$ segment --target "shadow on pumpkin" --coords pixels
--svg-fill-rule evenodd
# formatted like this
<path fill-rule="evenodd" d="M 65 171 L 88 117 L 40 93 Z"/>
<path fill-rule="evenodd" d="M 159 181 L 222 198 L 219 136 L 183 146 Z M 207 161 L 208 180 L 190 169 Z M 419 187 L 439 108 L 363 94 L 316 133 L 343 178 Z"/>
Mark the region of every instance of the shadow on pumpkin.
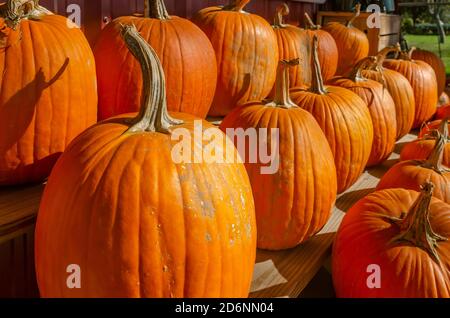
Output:
<path fill-rule="evenodd" d="M 368 188 L 370 189 L 365 189 L 357 190 L 349 192 L 343 194 L 337 199 L 336 203 L 336 207 L 340 210 L 344 212 L 346 212 L 357 202 L 362 198 L 366 196 L 375 191 L 375 188 Z"/>
<path fill-rule="evenodd" d="M 369 174 L 374 177 L 380 179 L 386 174 L 386 172 L 396 164 L 399 162 L 399 159 L 390 159 L 388 160 L 387 160 L 380 165 L 370 169 L 368 171 Z"/>

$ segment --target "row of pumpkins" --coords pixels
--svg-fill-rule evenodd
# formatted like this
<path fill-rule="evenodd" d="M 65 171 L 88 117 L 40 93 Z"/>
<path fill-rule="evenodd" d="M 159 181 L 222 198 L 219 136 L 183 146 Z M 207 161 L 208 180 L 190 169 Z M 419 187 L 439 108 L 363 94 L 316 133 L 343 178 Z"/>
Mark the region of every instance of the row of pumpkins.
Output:
<path fill-rule="evenodd" d="M 326 224 L 337 196 L 355 183 L 366 167 L 379 164 L 391 155 L 397 140 L 435 116 L 442 79 L 429 64 L 414 59 L 428 59 L 430 54 L 423 51 L 401 52 L 398 47 L 387 48 L 374 57 L 367 57 L 369 45 L 366 35 L 351 24 L 330 23 L 322 29 L 307 18 L 307 30 L 283 23 L 290 10 L 286 5 L 279 6 L 273 27 L 260 17 L 243 11 L 249 0 L 232 0 L 227 6 L 202 9 L 192 21 L 168 15 L 163 0 L 147 0 L 148 17 L 120 17 L 103 29 L 93 54 L 81 32 L 65 18 L 50 13 L 34 0 L 9 0 L 0 8 L 3 73 L 0 96 L 0 186 L 42 181 L 51 173 L 41 204 L 36 231 L 36 270 L 40 292 L 43 297 L 247 297 L 249 290 L 257 248 L 277 250 L 295 247 L 315 235 Z M 447 108 L 438 110 L 442 121 L 423 126 L 422 138 L 404 148 L 401 161 L 382 178 L 377 192 L 361 200 L 348 212 L 338 233 L 333 252 L 333 277 L 338 297 L 392 296 L 450 297 L 450 187 Z M 219 163 L 174 164 L 171 156 L 173 128 L 184 128 L 193 133 L 195 121 L 208 115 L 225 117 L 220 128 L 279 128 L 279 171 L 273 175 L 260 174 L 261 164 Z M 374 291 L 366 286 L 367 265 L 380 264 L 386 284 Z M 82 270 L 81 288 L 66 288 L 67 265 L 78 264 Z M 232 142 L 215 151 L 238 154 Z M 193 152 L 202 151 L 205 145 L 192 141 Z M 398 59 L 386 59 L 389 53 L 397 53 Z M 203 129 L 218 129 L 204 121 Z M 98 102 L 98 115 L 103 122 L 96 124 Z"/>

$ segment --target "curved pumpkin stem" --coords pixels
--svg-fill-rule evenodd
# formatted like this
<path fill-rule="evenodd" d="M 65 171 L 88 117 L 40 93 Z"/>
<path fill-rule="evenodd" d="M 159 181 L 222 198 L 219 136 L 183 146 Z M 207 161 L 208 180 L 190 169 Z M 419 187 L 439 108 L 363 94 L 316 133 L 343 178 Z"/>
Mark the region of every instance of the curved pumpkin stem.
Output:
<path fill-rule="evenodd" d="M 230 0 L 230 1 L 229 5 L 223 7 L 223 10 L 230 11 L 232 11 L 243 12 L 245 7 L 251 0 Z"/>
<path fill-rule="evenodd" d="M 290 11 L 289 6 L 285 3 L 284 3 L 277 7 L 275 16 L 273 28 L 283 28 L 287 25 L 284 24 L 284 17 L 289 15 Z"/>
<path fill-rule="evenodd" d="M 313 53 L 311 69 L 312 69 L 312 82 L 310 90 L 312 92 L 320 95 L 324 95 L 328 93 L 326 88 L 324 85 L 320 62 L 319 60 L 318 47 L 319 44 L 317 35 L 314 35 L 313 40 L 313 48 L 312 53 Z"/>
<path fill-rule="evenodd" d="M 442 121 L 440 128 L 431 132 L 430 135 L 436 139 L 436 143 L 434 148 L 430 155 L 426 161 L 422 166 L 433 170 L 440 174 L 444 172 L 448 172 L 449 170 L 443 166 L 443 158 L 444 152 L 448 139 L 448 119 Z"/>
<path fill-rule="evenodd" d="M 52 14 L 50 11 L 39 5 L 39 0 L 8 0 L 0 13 L 0 16 L 5 19 L 7 26 L 14 29 L 19 25 L 20 21 L 24 19 L 38 19 L 42 15 L 48 15 Z"/>
<path fill-rule="evenodd" d="M 272 107 L 276 107 L 285 108 L 289 109 L 298 107 L 290 98 L 289 90 L 290 86 L 289 81 L 289 68 L 299 65 L 299 59 L 288 60 L 290 61 L 285 60 L 281 60 L 278 65 L 276 82 L 275 87 L 275 96 L 273 101 L 266 104 L 265 106 Z"/>
<path fill-rule="evenodd" d="M 358 17 L 360 16 L 361 12 L 361 5 L 359 2 L 355 7 L 355 12 L 352 18 L 348 21 L 347 26 L 348 27 L 353 27 L 353 24 Z"/>
<path fill-rule="evenodd" d="M 416 47 L 412 47 L 409 51 L 403 51 L 400 53 L 398 58 L 404 60 L 408 61 L 412 61 L 413 60 L 412 57 L 413 52 L 416 50 Z"/>
<path fill-rule="evenodd" d="M 145 17 L 150 18 L 152 18 L 162 20 L 169 20 L 170 16 L 166 8 L 164 0 L 146 0 L 144 4 L 145 6 Z"/>
<path fill-rule="evenodd" d="M 378 52 L 378 53 L 376 56 L 377 59 L 376 66 L 378 68 L 381 70 L 383 68 L 383 64 L 389 54 L 394 53 L 399 54 L 401 51 L 399 44 L 398 44 L 394 46 L 387 47 Z"/>
<path fill-rule="evenodd" d="M 140 63 L 142 69 L 143 79 L 143 103 L 137 117 L 132 121 L 132 125 L 127 132 L 151 132 L 170 133 L 169 129 L 174 125 L 178 125 L 184 123 L 182 121 L 173 119 L 169 116 L 167 109 L 166 88 L 164 73 L 160 62 L 155 51 L 150 46 L 141 36 L 134 25 L 122 25 L 121 34 L 128 48 Z"/>
<path fill-rule="evenodd" d="M 374 64 L 377 60 L 377 58 L 373 56 L 369 56 L 359 61 L 354 67 L 347 77 L 351 80 L 355 82 L 357 82 L 366 81 L 367 79 L 362 75 L 362 71 L 368 67 L 369 67 Z"/>
<path fill-rule="evenodd" d="M 313 30 L 317 30 L 321 29 L 321 26 L 319 25 L 314 24 L 313 20 L 311 18 L 308 13 L 305 13 L 305 18 L 306 22 L 305 27 L 307 29 Z"/>
<path fill-rule="evenodd" d="M 395 221 L 395 223 L 400 227 L 400 234 L 392 239 L 391 243 L 397 243 L 408 242 L 424 250 L 438 263 L 441 263 L 436 249 L 437 243 L 441 241 L 447 241 L 447 238 L 441 236 L 435 233 L 432 228 L 429 220 L 430 206 L 434 189 L 434 185 L 429 182 L 422 186 L 422 190 L 421 194 L 411 208 L 409 212 L 404 219 Z"/>

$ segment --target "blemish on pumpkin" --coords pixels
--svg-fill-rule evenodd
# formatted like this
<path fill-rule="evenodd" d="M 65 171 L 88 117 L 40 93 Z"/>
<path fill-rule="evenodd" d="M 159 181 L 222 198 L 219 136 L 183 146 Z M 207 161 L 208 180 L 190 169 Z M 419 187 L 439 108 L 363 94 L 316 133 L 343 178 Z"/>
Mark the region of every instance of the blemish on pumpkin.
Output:
<path fill-rule="evenodd" d="M 208 233 L 206 233 L 205 237 L 207 242 L 211 242 L 212 240 L 212 238 L 210 234 Z"/>
<path fill-rule="evenodd" d="M 163 272 L 168 272 L 169 270 L 168 266 L 166 265 L 164 265 L 163 268 Z"/>

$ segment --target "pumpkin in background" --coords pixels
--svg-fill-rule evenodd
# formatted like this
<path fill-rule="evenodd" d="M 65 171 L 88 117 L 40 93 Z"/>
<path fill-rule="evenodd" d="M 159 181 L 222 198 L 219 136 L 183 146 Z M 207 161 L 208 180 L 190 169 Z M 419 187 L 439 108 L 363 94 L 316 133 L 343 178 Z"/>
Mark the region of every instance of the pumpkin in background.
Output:
<path fill-rule="evenodd" d="M 436 120 L 431 122 L 430 122 L 423 125 L 422 126 L 418 137 L 421 138 L 425 137 L 425 136 L 430 134 L 433 130 L 439 130 L 443 131 L 441 125 L 442 127 L 442 120 Z M 450 124 L 449 122 L 449 126 L 450 128 Z M 445 120 L 447 118 L 446 116 Z"/>
<path fill-rule="evenodd" d="M 448 167 L 443 165 L 443 158 L 448 136 L 441 134 L 439 130 L 434 130 L 430 132 L 430 137 L 436 138 L 435 145 L 429 156 L 424 160 L 412 160 L 399 162 L 390 169 L 381 179 L 376 190 L 395 188 L 401 188 L 419 191 L 421 185 L 428 181 L 433 183 L 435 186 L 434 196 L 450 204 L 450 171 Z"/>
<path fill-rule="evenodd" d="M 368 56 L 369 52 L 369 40 L 364 32 L 354 27 L 353 23 L 360 15 L 361 4 L 356 4 L 356 12 L 352 19 L 345 25 L 338 22 L 331 22 L 326 24 L 323 29 L 331 34 L 337 44 L 339 55 L 339 61 L 336 75 L 345 75 L 352 70 L 353 66 L 362 59 Z"/>
<path fill-rule="evenodd" d="M 251 0 L 230 0 L 230 4 L 223 7 L 211 7 L 203 9 L 194 16 L 193 20 L 206 34 L 210 40 L 216 52 L 218 71 L 218 79 L 215 97 L 209 115 L 214 116 L 225 116 L 235 107 L 248 101 L 261 100 L 269 95 L 275 82 L 277 65 L 279 60 L 276 35 L 269 23 L 261 17 L 244 11 L 245 7 Z"/>
<path fill-rule="evenodd" d="M 94 50 L 96 59 L 99 88 L 99 119 L 106 119 L 120 114 L 138 111 L 141 105 L 143 81 L 139 64 L 128 51 L 121 38 L 119 26 L 127 24 L 134 24 L 145 39 L 156 51 L 160 59 L 167 78 L 167 91 L 168 107 L 170 111 L 177 111 L 192 114 L 201 118 L 205 118 L 210 108 L 214 96 L 217 78 L 217 68 L 215 54 L 211 44 L 203 32 L 189 20 L 168 14 L 163 0 L 146 0 L 146 12 L 145 17 L 126 16 L 117 18 L 106 26 L 99 37 Z"/>
<path fill-rule="evenodd" d="M 305 13 L 305 19 L 306 23 L 305 30 L 308 36 L 308 41 L 312 40 L 314 36 L 317 36 L 319 44 L 318 51 L 319 60 L 321 67 L 321 71 L 324 82 L 326 82 L 333 77 L 336 73 L 338 64 L 339 54 L 338 48 L 334 39 L 331 34 L 321 29 L 321 26 L 314 24 L 308 13 Z"/>
<path fill-rule="evenodd" d="M 378 53 L 376 62 L 371 64 L 367 69 L 363 70 L 362 75 L 366 78 L 379 82 L 386 88 L 394 101 L 397 127 L 397 140 L 401 139 L 411 131 L 413 125 L 415 114 L 415 104 L 414 91 L 408 80 L 401 74 L 395 71 L 383 67 L 383 63 L 389 53 L 395 52 L 399 52 L 399 47 L 387 47 Z"/>
<path fill-rule="evenodd" d="M 340 87 L 330 86 L 324 86 L 321 74 L 321 69 L 318 56 L 318 38 L 314 37 L 312 66 L 313 76 L 312 85 L 310 89 L 295 88 L 291 92 L 291 96 L 295 104 L 311 113 L 315 118 L 324 132 L 331 147 L 334 157 L 337 170 L 338 184 L 338 192 L 342 193 L 355 183 L 364 171 L 370 155 L 374 136 L 372 120 L 367 106 L 361 98 L 349 90 Z"/>
<path fill-rule="evenodd" d="M 435 114 L 437 107 L 438 96 L 437 93 L 437 81 L 434 71 L 430 65 L 422 61 L 417 61 L 412 59 L 412 54 L 414 51 L 414 47 L 408 52 L 400 52 L 398 59 L 389 59 L 385 60 L 383 65 L 387 68 L 399 72 L 407 78 L 413 88 L 415 97 L 415 117 L 413 125 L 413 128 L 418 128 Z"/>
<path fill-rule="evenodd" d="M 256 129 L 259 134 L 259 147 L 252 147 L 247 143 L 244 155 L 246 166 L 252 186 L 255 203 L 258 234 L 258 248 L 276 250 L 291 248 L 305 241 L 321 230 L 328 220 L 336 198 L 337 185 L 335 165 L 330 147 L 320 127 L 310 114 L 293 103 L 289 96 L 289 84 L 288 67 L 297 65 L 298 60 L 280 62 L 276 83 L 276 92 L 273 101 L 265 102 L 251 102 L 235 109 L 225 118 L 220 127 L 235 143 L 237 139 L 230 135 L 228 129 Z M 251 156 L 268 152 L 277 164 L 276 170 L 263 172 L 265 166 L 260 157 L 252 163 Z M 262 143 L 261 130 L 267 133 L 267 143 Z M 272 133 L 274 129 L 278 133 L 278 137 Z"/>
<path fill-rule="evenodd" d="M 0 71 L 1 75 L 0 106 L 0 186 L 39 182 L 47 178 L 59 156 L 75 136 L 97 121 L 97 99 L 94 57 L 88 43 L 80 29 L 67 18 L 53 14 L 41 6 L 37 0 L 9 0 L 0 6 Z"/>
<path fill-rule="evenodd" d="M 417 49 L 412 52 L 412 59 L 417 60 L 423 61 L 430 65 L 433 69 L 437 78 L 438 88 L 437 92 L 439 97 L 444 91 L 446 84 L 447 79 L 446 72 L 446 68 L 444 63 L 442 59 L 434 53 L 430 51 L 419 49 Z"/>
<path fill-rule="evenodd" d="M 450 205 L 432 197 L 433 184 L 425 184 L 421 193 L 400 189 L 383 190 L 369 195 L 358 202 L 347 212 L 338 231 L 333 248 L 332 265 L 332 275 L 337 297 L 344 298 L 450 298 L 450 243 Z M 368 282 L 375 283 L 372 279 L 377 269 L 381 271 L 381 288 L 369 288 Z"/>
<path fill-rule="evenodd" d="M 397 131 L 396 110 L 395 103 L 386 88 L 379 82 L 364 78 L 361 71 L 368 65 L 375 62 L 376 57 L 368 57 L 358 62 L 349 75 L 345 77 L 336 77 L 329 81 L 329 84 L 345 88 L 355 93 L 365 102 L 369 109 L 371 116 L 374 129 L 374 137 L 371 154 L 368 161 L 367 166 L 371 167 L 379 164 L 386 160 L 394 150 L 397 137 Z"/>
<path fill-rule="evenodd" d="M 291 60 L 296 58 L 300 59 L 298 65 L 294 66 L 289 69 L 290 87 L 305 86 L 309 86 L 311 82 L 311 72 L 309 66 L 310 57 L 308 43 L 308 35 L 299 28 L 293 25 L 285 24 L 284 19 L 285 16 L 289 15 L 289 7 L 287 4 L 283 4 L 277 7 L 274 24 L 272 26 L 277 37 L 279 56 L 279 60 Z M 271 95 L 274 95 L 276 87 L 274 86 Z"/>
<path fill-rule="evenodd" d="M 438 106 L 442 106 L 450 104 L 450 98 L 448 94 L 444 92 L 440 95 L 438 103 Z"/>
<path fill-rule="evenodd" d="M 164 74 L 156 53 L 139 34 L 134 26 L 123 26 L 123 35 L 133 55 L 139 59 L 143 73 L 145 103 L 136 118 L 125 115 L 97 124 L 79 136 L 62 156 L 51 175 L 41 203 L 36 230 L 36 271 L 41 296 L 46 297 L 226 297 L 247 297 L 252 277 L 256 251 L 256 231 L 253 199 L 247 174 L 242 163 L 192 163 L 174 161 L 174 143 L 171 139 L 178 127 L 193 137 L 195 120 L 200 121 L 204 129 L 222 138 L 227 138 L 219 129 L 190 115 L 181 113 L 171 114 L 167 112 Z M 69 289 L 66 285 L 68 263 L 80 265 L 82 276 L 81 288 Z M 218 150 L 239 156 L 232 143 L 228 142 Z M 189 138 L 194 153 L 203 152 L 204 145 Z"/>
<path fill-rule="evenodd" d="M 425 136 L 405 145 L 401 151 L 400 160 L 404 161 L 409 160 L 423 160 L 428 158 L 433 150 L 436 144 L 436 137 Z M 449 167 L 450 167 L 450 143 L 446 143 L 443 156 L 443 165 Z M 443 120 L 439 128 L 440 133 L 448 139 L 448 120 Z"/>
<path fill-rule="evenodd" d="M 450 102 L 449 104 L 439 107 L 436 113 L 436 119 L 441 119 L 450 118 Z"/>

